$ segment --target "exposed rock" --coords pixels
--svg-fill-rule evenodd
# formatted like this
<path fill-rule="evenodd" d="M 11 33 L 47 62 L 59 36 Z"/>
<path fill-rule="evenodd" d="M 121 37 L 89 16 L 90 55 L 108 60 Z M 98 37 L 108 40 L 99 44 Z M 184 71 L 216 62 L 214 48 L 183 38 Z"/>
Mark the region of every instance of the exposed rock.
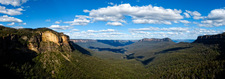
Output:
<path fill-rule="evenodd" d="M 208 35 L 200 36 L 197 38 L 198 39 L 194 41 L 194 43 L 198 43 L 211 44 L 220 44 L 225 43 L 225 33 L 221 33 L 223 34 L 212 35 Z"/>
<path fill-rule="evenodd" d="M 4 27 L 1 27 L 0 30 L 3 30 L 0 32 L 1 34 L 0 38 L 1 50 L 9 50 L 22 47 L 21 48 L 27 47 L 30 50 L 37 52 L 35 53 L 40 53 L 48 51 L 57 51 L 66 52 L 64 51 L 71 52 L 72 50 L 72 49 L 69 44 L 69 36 L 66 35 L 62 33 L 58 33 L 52 30 L 46 28 L 32 29 L 16 29 Z M 14 31 L 12 32 L 7 32 L 9 31 Z"/>
<path fill-rule="evenodd" d="M 138 41 L 139 42 L 171 42 L 173 41 L 169 38 L 165 38 L 161 39 L 154 38 L 148 39 L 150 38 L 145 38 Z"/>
<path fill-rule="evenodd" d="M 43 32 L 42 35 L 42 41 L 45 42 L 49 42 L 47 41 L 53 42 L 59 45 L 60 45 L 59 42 L 59 38 L 60 37 L 56 36 L 57 35 L 49 31 L 45 31 L 47 32 Z"/>

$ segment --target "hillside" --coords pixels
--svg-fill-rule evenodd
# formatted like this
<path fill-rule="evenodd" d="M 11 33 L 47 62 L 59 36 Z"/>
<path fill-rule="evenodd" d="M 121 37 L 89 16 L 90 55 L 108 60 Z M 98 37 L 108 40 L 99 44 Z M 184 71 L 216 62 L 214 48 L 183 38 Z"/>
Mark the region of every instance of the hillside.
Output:
<path fill-rule="evenodd" d="M 108 60 L 103 60 L 83 54 L 88 51 L 84 49 L 69 41 L 69 37 L 61 33 L 58 33 L 50 29 L 45 28 L 33 29 L 17 29 L 9 28 L 1 26 L 0 29 L 0 56 L 1 60 L 0 67 L 2 73 L 4 73 L 0 75 L 5 78 L 39 78 L 37 79 L 44 78 L 61 78 L 65 79 L 78 78 L 106 78 L 104 77 L 113 78 L 133 78 L 143 76 L 144 78 L 144 74 L 138 74 L 135 72 L 137 69 L 144 72 L 142 64 L 135 65 L 128 62 L 133 62 L 140 63 L 133 60 L 129 61 L 115 61 L 111 62 Z M 128 63 L 125 65 L 119 64 L 121 63 Z M 123 73 L 127 73 L 126 75 Z"/>
<path fill-rule="evenodd" d="M 135 42 L 131 44 L 123 46 L 114 46 L 110 49 L 125 49 L 124 53 L 118 53 L 106 51 L 102 47 L 94 48 L 99 51 L 90 50 L 82 47 L 70 41 L 68 36 L 62 33 L 57 32 L 47 28 L 29 29 L 16 29 L 0 26 L 0 61 L 1 77 L 5 78 L 20 79 L 28 79 L 32 78 L 39 79 L 59 79 L 85 79 L 89 78 L 100 79 L 149 79 L 188 78 L 198 78 L 202 79 L 213 78 L 219 78 L 224 79 L 225 69 L 224 62 L 225 64 L 224 55 L 224 34 L 201 36 L 193 43 L 175 43 L 168 38 L 160 39 L 150 39 L 146 38 Z M 114 41 L 117 45 L 118 41 Z M 122 45 L 127 43 L 121 43 Z M 103 51 L 98 50 L 102 49 Z"/>

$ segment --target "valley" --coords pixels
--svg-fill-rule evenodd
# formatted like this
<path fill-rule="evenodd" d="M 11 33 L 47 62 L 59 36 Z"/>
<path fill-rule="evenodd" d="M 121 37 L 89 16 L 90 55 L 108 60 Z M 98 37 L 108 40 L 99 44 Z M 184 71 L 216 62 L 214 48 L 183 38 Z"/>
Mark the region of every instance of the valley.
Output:
<path fill-rule="evenodd" d="M 0 68 L 2 73 L 4 73 L 0 75 L 5 78 L 19 78 L 26 79 L 35 78 L 62 79 L 71 79 L 78 78 L 76 79 L 91 78 L 104 79 L 108 78 L 117 79 L 149 79 L 188 78 L 224 78 L 225 66 L 224 67 L 225 59 L 224 55 L 225 39 L 225 33 L 215 35 L 211 35 L 199 36 L 193 43 L 183 42 L 176 43 L 169 38 L 164 38 L 160 39 L 154 38 L 146 38 L 139 40 L 102 40 L 80 39 L 71 39 L 66 35 L 47 28 L 29 29 L 17 29 L 0 26 Z"/>

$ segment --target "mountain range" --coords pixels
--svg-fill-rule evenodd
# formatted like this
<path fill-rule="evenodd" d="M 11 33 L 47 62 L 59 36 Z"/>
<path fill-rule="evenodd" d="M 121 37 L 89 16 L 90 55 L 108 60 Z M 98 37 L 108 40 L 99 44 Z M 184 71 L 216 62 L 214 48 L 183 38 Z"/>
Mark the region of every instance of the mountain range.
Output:
<path fill-rule="evenodd" d="M 169 38 L 158 39 L 156 38 L 146 38 L 139 40 L 102 40 L 80 39 L 71 39 L 66 35 L 47 28 L 29 29 L 17 29 L 0 26 L 0 62 L 1 76 L 2 78 L 25 79 L 35 78 L 40 79 L 44 78 L 53 79 L 61 78 L 66 79 L 72 79 L 76 78 L 79 79 L 84 78 L 109 79 L 128 79 L 132 78 L 137 79 L 144 79 L 185 78 L 224 78 L 225 70 L 225 33 L 215 35 L 211 35 L 199 36 L 193 43 L 183 42 L 176 43 Z"/>

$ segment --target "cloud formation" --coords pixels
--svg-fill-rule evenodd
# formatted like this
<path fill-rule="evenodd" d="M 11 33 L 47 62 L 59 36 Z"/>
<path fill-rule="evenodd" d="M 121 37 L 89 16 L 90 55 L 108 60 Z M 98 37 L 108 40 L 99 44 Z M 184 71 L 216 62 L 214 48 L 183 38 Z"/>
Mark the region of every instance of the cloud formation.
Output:
<path fill-rule="evenodd" d="M 2 6 L 0 6 L 0 13 L 6 14 L 9 15 L 21 15 L 22 14 L 21 11 L 25 11 L 21 8 L 13 9 L 6 9 L 6 7 Z"/>
<path fill-rule="evenodd" d="M 189 14 L 194 17 L 192 18 L 196 20 L 203 19 L 206 17 L 202 16 L 201 15 L 198 11 L 192 11 L 186 10 L 186 12 L 184 13 L 186 17 L 191 17 L 186 14 Z"/>
<path fill-rule="evenodd" d="M 200 25 L 198 26 L 211 27 L 216 26 L 216 27 L 220 26 L 224 26 L 225 24 L 225 9 L 215 9 L 211 11 L 207 17 L 206 20 L 201 21 L 201 23 L 197 25 Z"/>
<path fill-rule="evenodd" d="M 9 24 L 6 25 L 11 26 L 15 25 L 15 23 L 13 22 Z"/>
<path fill-rule="evenodd" d="M 86 25 L 91 22 L 89 19 L 86 18 L 90 18 L 88 16 L 78 15 L 74 16 L 77 17 L 77 18 L 72 21 L 67 21 L 63 23 L 67 23 L 71 25 Z"/>
<path fill-rule="evenodd" d="M 109 6 L 108 7 L 96 9 L 88 10 L 84 10 L 85 13 L 89 13 L 89 16 L 83 17 L 81 20 L 78 16 L 78 19 L 74 19 L 74 21 L 67 22 L 65 23 L 69 23 L 72 25 L 86 25 L 91 22 L 90 21 L 90 20 L 87 20 L 87 18 L 91 19 L 91 21 L 95 22 L 100 21 L 108 21 L 106 25 L 110 25 L 119 26 L 124 25 L 121 23 L 126 23 L 125 18 L 125 16 L 129 16 L 132 17 L 132 22 L 136 23 L 137 24 L 172 24 L 172 22 L 177 21 L 178 21 L 184 18 L 182 15 L 179 15 L 183 12 L 181 10 L 173 9 L 166 9 L 162 7 L 152 6 L 153 5 L 143 6 L 132 6 L 129 4 L 123 4 L 119 5 Z M 81 23 L 85 22 L 84 24 L 80 24 L 81 21 Z"/>
<path fill-rule="evenodd" d="M 48 28 L 56 30 L 65 30 L 73 28 L 74 27 L 68 26 L 64 26 L 56 25 L 52 25 L 49 27 Z"/>
<path fill-rule="evenodd" d="M 207 35 L 216 34 L 220 33 L 225 32 L 225 30 L 216 30 L 208 29 L 198 28 L 194 28 L 178 27 L 173 27 L 163 28 L 153 27 L 149 27 L 147 28 L 143 28 L 133 29 L 129 29 L 131 34 L 134 38 L 147 38 L 145 37 L 150 38 L 163 38 L 167 37 L 175 39 L 188 39 L 186 38 L 191 39 L 189 38 L 193 39 L 196 39 L 198 36 L 203 35 Z"/>
<path fill-rule="evenodd" d="M 22 20 L 14 17 L 10 17 L 6 15 L 2 15 L 4 16 L 0 16 L 0 22 L 14 22 L 19 23 L 24 22 Z"/>
<path fill-rule="evenodd" d="M 4 5 L 11 5 L 15 7 L 17 6 L 21 6 L 22 4 L 27 2 L 29 0 L 0 0 L 0 3 Z"/>
<path fill-rule="evenodd" d="M 118 26 L 122 26 L 123 24 L 119 22 L 107 22 L 106 26 L 107 25 Z"/>

